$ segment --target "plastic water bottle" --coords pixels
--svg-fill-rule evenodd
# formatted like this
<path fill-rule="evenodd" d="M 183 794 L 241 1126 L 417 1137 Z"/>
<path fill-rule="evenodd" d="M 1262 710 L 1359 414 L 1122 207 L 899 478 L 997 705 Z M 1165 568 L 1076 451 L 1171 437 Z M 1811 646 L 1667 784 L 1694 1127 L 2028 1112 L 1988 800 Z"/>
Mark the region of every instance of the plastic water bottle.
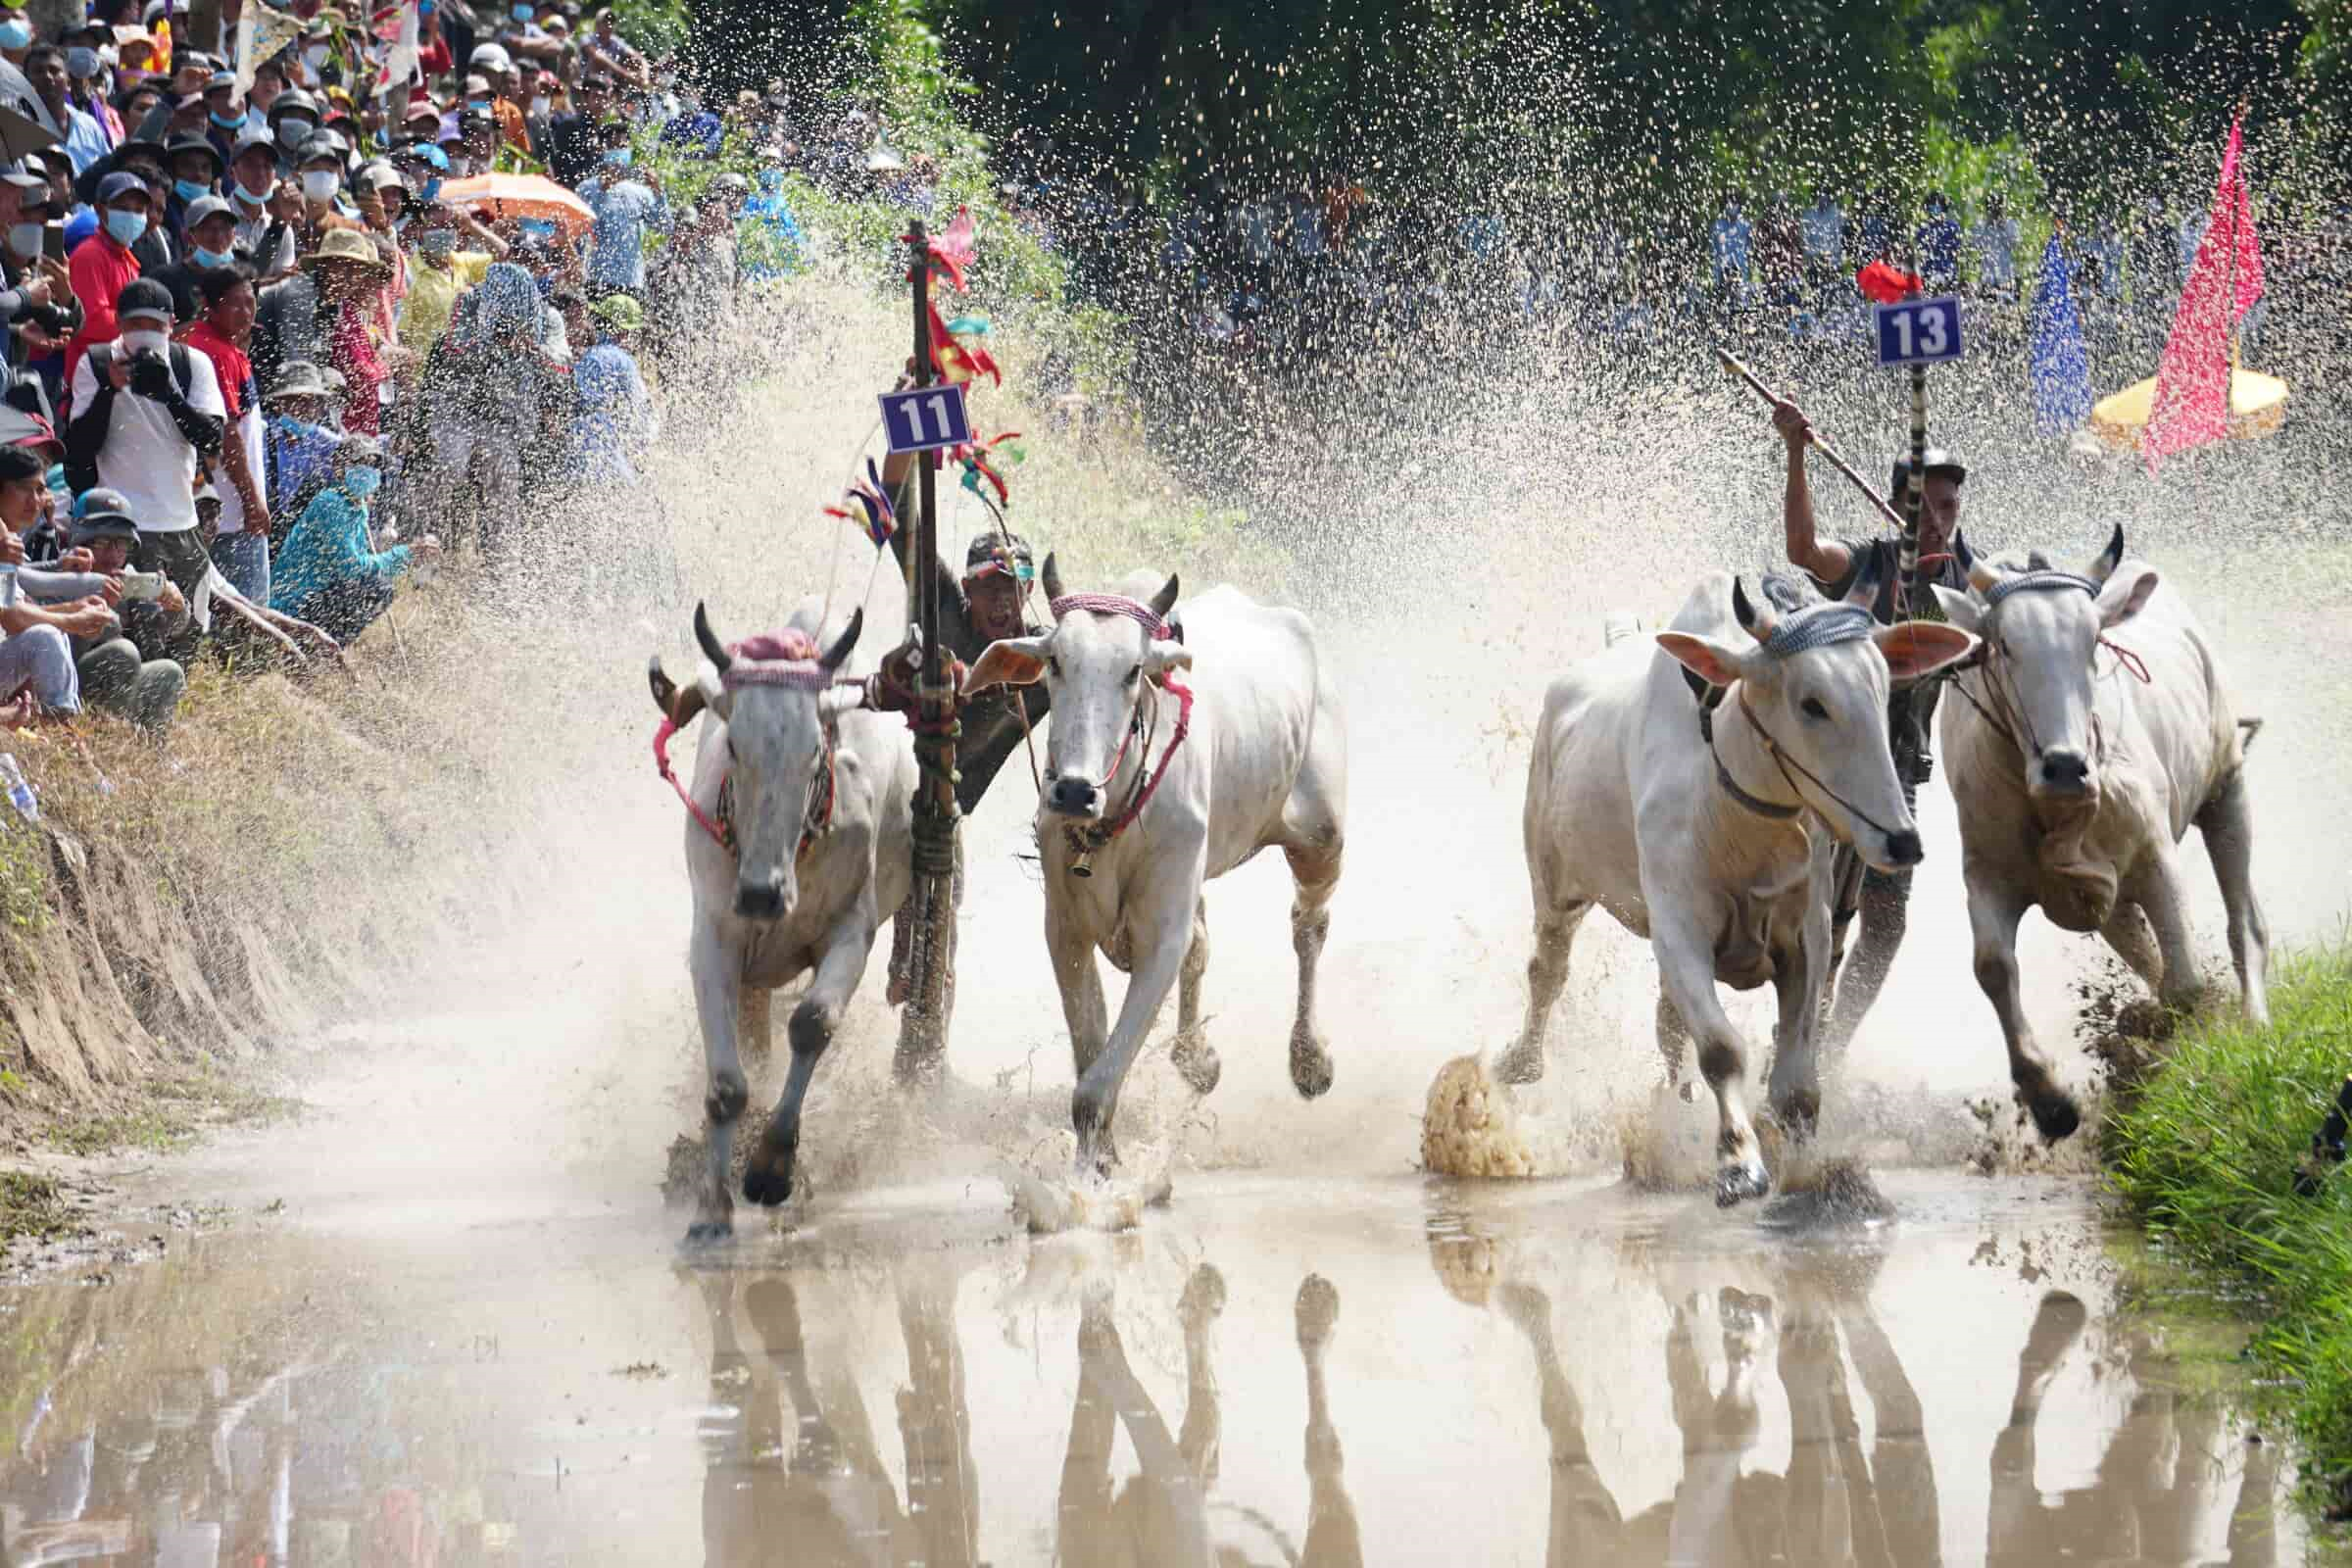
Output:
<path fill-rule="evenodd" d="M 0 753 L 0 787 L 4 787 L 8 799 L 28 822 L 38 822 L 37 797 L 14 754 Z"/>

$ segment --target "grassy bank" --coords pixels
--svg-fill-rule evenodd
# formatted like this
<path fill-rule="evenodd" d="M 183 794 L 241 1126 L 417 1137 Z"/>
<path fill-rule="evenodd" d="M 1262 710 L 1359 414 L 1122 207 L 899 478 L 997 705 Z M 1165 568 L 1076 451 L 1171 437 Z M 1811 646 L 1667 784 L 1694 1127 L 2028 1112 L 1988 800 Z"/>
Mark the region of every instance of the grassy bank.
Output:
<path fill-rule="evenodd" d="M 2108 1153 L 2119 1189 L 2164 1242 L 2186 1261 L 2235 1279 L 2253 1295 L 2261 1323 L 2250 1351 L 2275 1381 L 2304 1452 L 2307 1472 L 2332 1516 L 2352 1514 L 2352 1170 L 2335 1169 L 2313 1200 L 2296 1197 L 2293 1178 L 2313 1134 L 2352 1063 L 2352 949 L 2339 946 L 2278 965 L 2271 1028 L 2256 1030 L 2230 1018 L 2203 1022 L 2184 1032 L 2107 1124 Z"/>

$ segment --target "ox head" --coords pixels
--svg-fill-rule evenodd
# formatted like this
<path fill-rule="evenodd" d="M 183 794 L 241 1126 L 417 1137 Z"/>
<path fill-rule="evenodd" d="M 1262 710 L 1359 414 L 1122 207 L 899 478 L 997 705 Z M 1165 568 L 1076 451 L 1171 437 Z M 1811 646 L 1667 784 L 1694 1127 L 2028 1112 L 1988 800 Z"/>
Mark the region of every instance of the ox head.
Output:
<path fill-rule="evenodd" d="M 1841 603 L 1829 603 L 1796 580 L 1769 575 L 1763 580 L 1764 604 L 1754 604 L 1735 578 L 1732 608 L 1752 644 L 1741 648 L 1687 632 L 1660 632 L 1656 640 L 1665 651 L 1712 686 L 1738 687 L 1716 722 L 1719 737 L 1735 723 L 1733 703 L 1744 703 L 1787 763 L 1788 781 L 1810 809 L 1870 865 L 1886 871 L 1914 864 L 1923 857 L 1919 835 L 1895 772 L 1888 740 L 1887 710 L 1891 682 L 1915 680 L 1967 656 L 1977 644 L 1969 633 L 1932 621 L 1872 625 L 1869 608 L 1879 586 L 1878 572 L 1867 562 Z"/>
<path fill-rule="evenodd" d="M 2094 661 L 2101 636 L 2139 613 L 2159 583 L 2158 572 L 2141 564 L 2121 572 L 2126 539 L 2119 523 L 2104 551 L 2080 574 L 2056 569 L 2043 552 L 2031 552 L 2023 563 L 1979 561 L 1969 566 L 1970 593 L 1937 588 L 1938 599 L 1951 622 L 1982 635 L 1993 665 L 1988 671 L 2015 715 L 2028 794 L 2037 800 L 2096 802 L 2099 784 L 2092 728 Z"/>
<path fill-rule="evenodd" d="M 696 689 L 705 705 L 726 725 L 737 877 L 734 912 L 747 919 L 771 920 L 789 914 L 797 900 L 795 860 L 812 792 L 826 787 L 823 776 L 837 716 L 862 700 L 857 687 L 833 687 L 831 679 L 852 653 L 863 625 L 861 609 L 830 647 L 819 651 L 813 641 L 796 630 L 725 647 L 712 631 L 704 607 L 697 603 L 693 628 L 704 658 Z"/>
<path fill-rule="evenodd" d="M 1053 711 L 1043 804 L 1057 813 L 1086 821 L 1102 818 L 1124 741 L 1152 683 L 1173 668 L 1190 668 L 1193 657 L 1181 644 L 1157 635 L 1135 613 L 1066 605 L 1055 557 L 1049 554 L 1041 577 L 1056 621 L 1050 633 L 992 642 L 969 672 L 962 689 L 968 694 L 991 686 L 1047 683 Z M 1116 602 L 1136 606 L 1161 624 L 1179 597 L 1179 578 L 1171 574 L 1149 600 Z"/>

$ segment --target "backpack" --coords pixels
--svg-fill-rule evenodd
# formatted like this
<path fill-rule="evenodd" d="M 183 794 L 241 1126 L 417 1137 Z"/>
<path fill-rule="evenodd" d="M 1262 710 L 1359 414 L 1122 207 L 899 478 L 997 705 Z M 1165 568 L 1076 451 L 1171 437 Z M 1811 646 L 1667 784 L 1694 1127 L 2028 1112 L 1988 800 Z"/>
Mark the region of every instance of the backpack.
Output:
<path fill-rule="evenodd" d="M 173 341 L 169 344 L 169 366 L 174 384 L 184 399 L 193 385 L 192 351 L 183 343 Z M 87 358 L 99 395 L 113 395 L 109 377 L 116 345 L 108 343 L 91 346 L 87 351 Z M 70 451 L 65 466 L 69 484 L 76 495 L 100 484 L 94 454 L 88 463 L 76 462 Z"/>

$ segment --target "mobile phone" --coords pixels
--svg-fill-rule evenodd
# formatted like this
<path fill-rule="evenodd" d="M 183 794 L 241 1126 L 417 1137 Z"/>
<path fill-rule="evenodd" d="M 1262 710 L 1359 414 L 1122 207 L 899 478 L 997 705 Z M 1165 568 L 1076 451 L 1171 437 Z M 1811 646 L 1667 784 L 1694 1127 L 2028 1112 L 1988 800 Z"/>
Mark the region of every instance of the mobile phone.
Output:
<path fill-rule="evenodd" d="M 160 599 L 165 578 L 161 572 L 122 572 L 122 598 L 128 602 L 152 602 Z"/>
<path fill-rule="evenodd" d="M 43 248 L 45 256 L 54 260 L 63 261 L 67 259 L 67 251 L 63 221 L 59 220 L 49 220 L 44 224 Z"/>

